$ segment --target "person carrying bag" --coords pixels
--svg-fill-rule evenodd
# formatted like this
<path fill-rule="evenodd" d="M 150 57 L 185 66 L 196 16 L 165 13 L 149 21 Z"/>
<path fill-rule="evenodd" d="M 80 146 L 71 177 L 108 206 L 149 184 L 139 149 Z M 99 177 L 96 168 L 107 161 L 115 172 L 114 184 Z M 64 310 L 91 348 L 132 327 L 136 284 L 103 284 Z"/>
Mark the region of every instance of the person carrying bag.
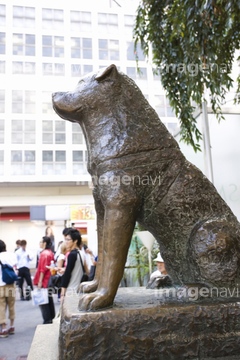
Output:
<path fill-rule="evenodd" d="M 15 253 L 7 252 L 6 249 L 6 245 L 4 241 L 0 240 L 0 260 L 1 264 L 0 269 L 0 337 L 3 338 L 9 335 L 13 335 L 15 331 L 14 325 L 15 315 L 15 304 L 16 294 L 15 281 L 17 280 L 17 276 L 14 270 L 17 264 L 17 259 Z M 6 313 L 8 309 L 10 322 L 10 326 L 11 327 L 7 328 L 7 318 Z"/>
<path fill-rule="evenodd" d="M 80 232 L 76 229 L 70 228 L 65 237 L 66 244 L 67 248 L 67 251 L 70 251 L 67 260 L 67 264 L 65 272 L 62 276 L 61 289 L 61 302 L 65 296 L 68 295 L 70 296 L 77 293 L 81 281 L 83 277 L 84 273 L 88 275 L 88 269 L 86 265 L 85 253 L 84 250 L 81 250 L 82 246 L 82 240 Z"/>
<path fill-rule="evenodd" d="M 40 254 L 38 265 L 35 275 L 33 283 L 39 289 L 46 289 L 48 292 L 48 302 L 39 304 L 39 307 L 41 311 L 43 319 L 43 324 L 48 324 L 52 323 L 55 316 L 55 308 L 52 294 L 52 290 L 48 288 L 49 279 L 51 275 L 50 268 L 51 261 L 54 261 L 54 254 L 51 249 L 51 245 L 52 246 L 50 237 L 44 236 L 40 242 L 40 247 L 43 249 Z M 42 294 L 36 294 L 37 298 L 40 295 Z M 34 290 L 33 295 L 34 297 Z"/>

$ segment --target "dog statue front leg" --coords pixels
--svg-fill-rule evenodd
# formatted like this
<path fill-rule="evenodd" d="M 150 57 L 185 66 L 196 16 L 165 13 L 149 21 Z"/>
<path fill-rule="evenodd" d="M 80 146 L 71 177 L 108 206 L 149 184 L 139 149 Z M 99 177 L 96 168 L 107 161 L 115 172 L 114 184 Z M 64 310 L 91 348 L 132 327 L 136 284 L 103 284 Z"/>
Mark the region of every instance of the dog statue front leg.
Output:
<path fill-rule="evenodd" d="M 129 247 L 136 220 L 134 208 L 132 207 L 121 207 L 119 208 L 109 208 L 105 209 L 103 240 L 103 261 L 97 290 L 93 293 L 81 295 L 79 306 L 79 310 L 95 310 L 105 308 L 112 305 L 119 285 L 122 278 L 127 257 Z"/>
<path fill-rule="evenodd" d="M 98 248 L 98 259 L 96 267 L 96 271 L 94 279 L 92 281 L 86 282 L 81 283 L 79 287 L 79 292 L 82 293 L 88 293 L 92 292 L 96 290 L 98 286 L 98 280 L 100 277 L 102 264 L 103 262 L 103 239 L 104 217 L 104 208 L 98 192 L 97 189 L 94 189 L 93 194 L 95 202 L 95 207 L 97 219 L 97 226 Z"/>

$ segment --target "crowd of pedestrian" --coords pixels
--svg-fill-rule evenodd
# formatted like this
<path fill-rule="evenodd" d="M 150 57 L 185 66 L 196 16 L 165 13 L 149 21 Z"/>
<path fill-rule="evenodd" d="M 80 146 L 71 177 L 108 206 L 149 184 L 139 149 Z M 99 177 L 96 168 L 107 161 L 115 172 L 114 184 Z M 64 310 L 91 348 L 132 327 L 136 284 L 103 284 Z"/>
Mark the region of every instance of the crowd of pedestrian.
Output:
<path fill-rule="evenodd" d="M 63 240 L 59 242 L 57 250 L 53 252 L 53 235 L 48 228 L 39 243 L 39 250 L 36 257 L 36 266 L 35 273 L 32 280 L 30 268 L 30 262 L 34 259 L 34 255 L 27 249 L 27 240 L 16 240 L 16 248 L 14 252 L 8 252 L 4 241 L 0 239 L 0 338 L 4 338 L 15 333 L 14 323 L 15 315 L 15 311 L 16 289 L 18 288 L 21 301 L 29 301 L 33 297 L 47 292 L 47 299 L 38 301 L 43 320 L 43 324 L 51 324 L 56 315 L 53 297 L 54 292 L 58 294 L 58 301 L 62 303 L 66 295 L 76 293 L 82 280 L 86 275 L 89 279 L 93 279 L 95 272 L 97 258 L 89 248 L 83 243 L 81 235 L 78 229 L 70 227 L 63 230 Z M 8 265 L 18 275 L 17 280 L 10 284 L 3 281 L 3 271 L 1 265 Z M 54 275 L 58 281 L 58 285 L 57 289 L 52 287 L 53 279 Z M 10 322 L 8 327 L 7 314 Z M 91 273 L 91 278 L 88 277 Z"/>

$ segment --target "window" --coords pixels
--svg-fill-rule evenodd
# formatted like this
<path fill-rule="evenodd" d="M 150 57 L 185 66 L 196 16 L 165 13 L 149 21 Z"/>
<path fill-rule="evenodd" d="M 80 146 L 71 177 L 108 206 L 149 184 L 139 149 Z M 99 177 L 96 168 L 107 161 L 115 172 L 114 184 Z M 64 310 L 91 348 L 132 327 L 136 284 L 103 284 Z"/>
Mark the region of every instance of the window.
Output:
<path fill-rule="evenodd" d="M 36 101 L 35 96 L 35 91 L 31 91 L 25 90 L 27 91 L 17 90 L 13 90 L 12 93 L 12 113 L 35 113 L 35 105 Z"/>
<path fill-rule="evenodd" d="M 53 151 L 43 151 L 42 156 L 42 161 L 45 162 L 53 162 Z"/>
<path fill-rule="evenodd" d="M 5 5 L 2 5 L 1 3 L 0 8 L 0 26 L 5 26 L 6 24 L 6 10 Z"/>
<path fill-rule="evenodd" d="M 35 10 L 33 7 L 13 6 L 13 25 L 14 27 L 29 28 L 34 28 L 35 26 Z"/>
<path fill-rule="evenodd" d="M 134 49 L 134 43 L 132 42 L 128 42 L 127 45 L 127 60 L 131 60 L 136 61 L 136 55 L 139 61 L 144 61 L 145 59 L 143 52 L 139 44 L 137 46 L 136 52 Z"/>
<path fill-rule="evenodd" d="M 15 144 L 34 144 L 35 142 L 36 128 L 35 120 L 12 120 L 12 143 Z"/>
<path fill-rule="evenodd" d="M 6 38 L 5 33 L 1 32 L 0 33 L 0 54 L 5 54 L 6 50 Z"/>
<path fill-rule="evenodd" d="M 45 57 L 64 57 L 64 37 L 62 36 L 53 36 L 43 35 L 42 38 L 42 55 Z"/>
<path fill-rule="evenodd" d="M 91 27 L 91 13 L 89 12 L 74 11 L 70 11 L 70 25 L 71 31 L 84 32 L 89 32 L 92 30 Z"/>
<path fill-rule="evenodd" d="M 27 62 L 17 61 L 13 61 L 12 64 L 12 73 L 15 74 L 35 74 L 36 64 L 33 62 Z"/>
<path fill-rule="evenodd" d="M 103 39 L 99 39 L 98 43 L 99 47 L 99 59 L 102 60 L 119 60 L 119 41 L 117 40 L 111 40 Z"/>
<path fill-rule="evenodd" d="M 92 39 L 90 38 L 80 38 L 72 37 L 71 40 L 71 57 L 74 58 L 92 59 Z"/>
<path fill-rule="evenodd" d="M 74 151 L 72 152 L 73 160 L 73 175 L 76 175 L 87 174 L 87 164 L 86 166 L 87 158 L 86 151 Z"/>
<path fill-rule="evenodd" d="M 65 65 L 61 63 L 43 63 L 42 66 L 42 71 L 43 75 L 63 76 L 65 75 Z"/>
<path fill-rule="evenodd" d="M 180 129 L 179 124 L 178 122 L 168 122 L 164 125 L 166 125 L 169 132 L 174 136 L 175 136 L 179 133 Z"/>
<path fill-rule="evenodd" d="M 15 113 L 23 113 L 23 91 L 21 90 L 13 90 L 12 93 L 12 112 Z"/>
<path fill-rule="evenodd" d="M 153 77 L 154 81 L 159 81 L 160 83 L 161 79 L 160 74 L 158 70 L 157 69 L 153 69 Z"/>
<path fill-rule="evenodd" d="M 15 150 L 11 151 L 11 175 L 34 175 L 35 173 L 35 151 L 33 150 L 23 150 L 25 151 L 19 150 Z"/>
<path fill-rule="evenodd" d="M 63 10 L 55 9 L 51 9 L 43 8 L 42 11 L 42 25 L 43 29 L 47 29 L 62 30 L 64 25 L 64 14 Z"/>
<path fill-rule="evenodd" d="M 65 144 L 66 142 L 66 125 L 65 121 L 61 120 L 51 121 L 53 120 L 43 120 L 42 125 L 43 132 L 42 137 L 43 144 Z"/>
<path fill-rule="evenodd" d="M 166 103 L 167 117 L 176 117 L 176 116 L 173 110 L 170 105 L 168 98 L 166 98 Z M 178 124 L 177 125 L 178 127 Z"/>
<path fill-rule="evenodd" d="M 28 91 L 28 90 L 24 92 L 25 96 L 25 101 L 24 106 L 26 114 L 27 113 L 35 113 L 36 98 L 36 94 L 35 91 Z"/>
<path fill-rule="evenodd" d="M 71 67 L 71 76 L 76 76 L 78 77 L 83 76 L 93 71 L 93 66 L 91 65 L 84 65 L 76 64 L 72 64 Z"/>
<path fill-rule="evenodd" d="M 65 144 L 66 142 L 66 122 L 63 120 L 55 120 L 55 144 Z"/>
<path fill-rule="evenodd" d="M 154 107 L 159 117 L 163 116 L 164 117 L 166 116 L 165 109 L 166 111 L 165 102 L 165 96 L 163 95 L 155 95 L 155 105 Z"/>
<path fill-rule="evenodd" d="M 128 33 L 126 34 L 132 35 L 134 26 L 135 24 L 135 17 L 130 15 L 124 15 L 124 19 L 125 33 Z"/>
<path fill-rule="evenodd" d="M 143 80 L 147 80 L 147 69 L 142 67 L 139 67 L 139 73 L 136 67 L 127 67 L 127 75 L 131 78 L 135 80 L 136 79 Z"/>
<path fill-rule="evenodd" d="M 42 93 L 42 112 L 45 114 L 51 114 L 53 113 L 52 100 L 52 92 L 48 91 L 50 92 L 45 91 L 43 92 Z"/>
<path fill-rule="evenodd" d="M 14 33 L 13 36 L 13 55 L 20 55 L 31 56 L 35 56 L 35 35 L 29 34 L 20 34 Z"/>
<path fill-rule="evenodd" d="M 118 30 L 118 15 L 116 14 L 98 13 L 98 30 L 101 32 L 116 33 Z"/>
<path fill-rule="evenodd" d="M 42 152 L 42 163 L 43 161 L 42 170 L 42 174 L 45 175 L 65 175 L 66 173 L 66 152 L 64 151 L 56 151 L 46 150 Z"/>
<path fill-rule="evenodd" d="M 3 144 L 4 142 L 4 135 L 5 123 L 3 119 L 0 119 L 0 144 Z"/>
<path fill-rule="evenodd" d="M 5 90 L 0 90 L 0 113 L 4 113 L 5 111 Z"/>
<path fill-rule="evenodd" d="M 42 132 L 43 130 L 42 139 L 42 143 L 45 144 L 53 144 L 53 121 L 51 120 L 43 120 L 42 125 Z"/>
<path fill-rule="evenodd" d="M 83 139 L 83 135 L 80 125 L 76 123 L 72 123 L 72 143 L 75 144 L 82 144 L 84 143 Z"/>

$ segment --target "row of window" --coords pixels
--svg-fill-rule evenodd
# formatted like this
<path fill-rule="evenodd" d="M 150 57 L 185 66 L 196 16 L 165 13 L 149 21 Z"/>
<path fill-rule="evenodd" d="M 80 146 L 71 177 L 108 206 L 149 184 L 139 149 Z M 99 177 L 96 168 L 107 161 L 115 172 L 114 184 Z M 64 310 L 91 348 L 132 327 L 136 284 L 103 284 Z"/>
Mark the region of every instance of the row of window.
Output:
<path fill-rule="evenodd" d="M 93 71 L 93 65 L 70 64 L 66 65 L 63 63 L 48 63 L 44 62 L 42 65 L 42 76 L 66 76 L 66 66 L 71 66 L 71 77 L 78 77 L 83 76 Z M 36 75 L 36 62 L 18 61 L 12 61 L 12 74 Z M 137 71 L 136 67 L 126 67 L 126 74 L 130 77 L 135 80 L 136 79 L 147 80 L 147 69 L 144 67 L 139 67 L 140 72 Z M 0 61 L 0 74 L 6 74 L 6 61 Z M 156 77 L 157 81 L 160 79 Z"/>
<path fill-rule="evenodd" d="M 37 136 L 39 136 L 36 131 L 36 120 L 11 120 L 11 144 L 35 144 Z M 42 135 L 41 144 L 66 144 L 67 141 L 66 136 L 66 122 L 62 120 L 42 120 Z M 72 123 L 71 142 L 73 144 L 78 144 L 82 145 L 85 143 L 82 132 L 80 126 L 76 123 Z M 5 123 L 3 119 L 0 119 L 0 144 L 4 144 L 5 130 Z"/>
<path fill-rule="evenodd" d="M 66 50 L 65 47 L 70 45 L 70 54 L 71 58 L 84 59 L 93 59 L 92 38 L 87 38 L 71 37 L 69 41 L 63 36 L 42 35 L 42 57 L 49 57 L 64 58 Z M 36 37 L 32 34 L 25 34 L 15 33 L 12 37 L 12 55 L 25 56 L 36 56 Z M 119 40 L 103 39 L 98 39 L 98 58 L 101 60 L 120 60 L 120 47 Z M 136 53 L 133 42 L 127 42 L 127 60 L 136 61 Z M 0 31 L 0 54 L 6 54 L 6 33 Z M 137 50 L 138 59 L 143 62 L 144 56 L 140 46 Z"/>
<path fill-rule="evenodd" d="M 39 140 L 39 135 L 36 131 L 36 120 L 11 120 L 11 144 L 35 144 L 38 136 Z M 50 144 L 63 145 L 67 143 L 66 132 L 66 123 L 61 120 L 51 121 L 53 120 L 42 120 L 42 136 L 41 143 L 45 145 Z M 84 145 L 85 143 L 83 135 L 81 129 L 79 125 L 74 123 L 72 126 L 71 140 L 71 144 L 76 145 Z M 5 144 L 5 127 L 4 120 L 0 119 L 0 144 Z M 178 122 L 168 122 L 166 125 L 169 131 L 173 134 L 177 133 L 178 127 Z M 165 111 L 162 116 L 166 116 L 172 117 L 173 115 L 170 108 L 166 107 Z"/>
<path fill-rule="evenodd" d="M 12 90 L 12 114 L 36 114 L 36 92 L 33 90 Z M 172 111 L 168 101 L 165 95 L 155 95 L 153 100 L 154 102 L 153 106 L 160 117 L 173 117 L 175 116 Z M 52 92 L 42 92 L 42 96 L 41 109 L 42 114 L 53 114 L 53 111 L 51 98 Z M 0 113 L 5 113 L 5 90 L 0 90 Z M 49 121 L 45 121 L 46 126 L 53 127 L 53 123 L 50 119 Z M 66 124 L 62 121 L 55 121 L 55 127 L 57 123 L 61 124 Z M 19 124 L 22 120 L 12 120 Z M 30 124 L 30 122 L 35 120 L 28 120 Z M 21 125 L 22 129 L 24 127 Z"/>
<path fill-rule="evenodd" d="M 10 175 L 36 175 L 36 154 L 35 150 L 11 150 L 11 162 Z M 66 151 L 62 151 L 42 150 L 42 175 L 67 175 L 67 170 Z M 87 151 L 72 151 L 72 160 L 71 158 L 72 166 L 72 175 L 87 175 Z M 0 176 L 4 176 L 4 151 L 0 149 Z"/>
<path fill-rule="evenodd" d="M 28 162 L 35 162 L 35 150 L 12 150 L 11 153 L 11 163 Z M 58 150 L 54 151 L 48 150 L 43 150 L 42 153 L 42 162 L 52 163 L 53 162 L 62 162 L 62 163 L 66 162 L 66 151 Z M 75 162 L 87 162 L 87 151 L 72 151 L 72 161 Z"/>
<path fill-rule="evenodd" d="M 36 24 L 35 19 L 36 19 L 35 8 L 33 7 L 13 6 L 13 27 L 35 28 Z M 58 30 L 62 30 L 64 26 L 64 10 L 56 9 L 42 8 L 42 28 L 45 29 Z M 70 31 L 92 31 L 92 16 L 91 12 L 81 11 L 70 11 Z M 98 13 L 98 30 L 101 31 L 118 32 L 118 14 Z M 130 15 L 124 15 L 124 26 L 131 31 L 134 25 L 134 21 L 135 17 Z M 6 26 L 6 9 L 5 5 L 0 5 L 0 26 Z"/>

